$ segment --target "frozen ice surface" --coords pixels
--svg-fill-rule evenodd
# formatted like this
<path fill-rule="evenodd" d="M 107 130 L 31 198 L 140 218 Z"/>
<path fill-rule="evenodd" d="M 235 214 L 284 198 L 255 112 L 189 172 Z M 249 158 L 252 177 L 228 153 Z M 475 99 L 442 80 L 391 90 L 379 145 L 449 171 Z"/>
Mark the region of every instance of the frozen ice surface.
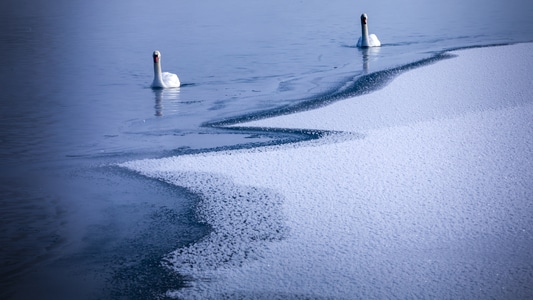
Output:
<path fill-rule="evenodd" d="M 533 43 L 464 50 L 453 52 L 458 56 L 402 74 L 381 90 L 358 97 L 347 99 L 319 109 L 247 123 L 246 126 L 322 129 L 341 131 L 316 141 L 262 148 L 190 155 L 154 160 L 131 161 L 122 165 L 143 174 L 188 187 L 204 196 L 198 214 L 213 226 L 213 234 L 198 243 L 170 254 L 168 260 L 170 267 L 193 278 L 190 287 L 167 293 L 178 298 L 348 298 L 533 298 L 533 170 Z"/>

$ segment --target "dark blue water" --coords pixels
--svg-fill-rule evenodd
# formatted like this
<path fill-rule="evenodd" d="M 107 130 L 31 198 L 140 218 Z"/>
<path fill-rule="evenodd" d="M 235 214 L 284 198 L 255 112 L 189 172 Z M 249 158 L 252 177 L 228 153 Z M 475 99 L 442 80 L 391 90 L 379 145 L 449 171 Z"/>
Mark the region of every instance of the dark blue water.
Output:
<path fill-rule="evenodd" d="M 240 130 L 229 131 L 203 125 L 244 116 L 262 116 L 264 111 L 289 111 L 300 103 L 320 98 L 341 99 L 367 74 L 391 69 L 435 56 L 445 50 L 464 47 L 533 41 L 533 5 L 527 0 L 492 1 L 474 0 L 434 3 L 418 0 L 357 2 L 345 0 L 332 1 L 247 1 L 183 0 L 129 1 L 5 0 L 0 3 L 0 229 L 0 298 L 89 298 L 153 298 L 166 290 L 186 284 L 187 280 L 161 267 L 160 260 L 167 252 L 203 237 L 210 229 L 196 222 L 194 208 L 197 198 L 189 192 L 112 167 L 115 163 L 141 158 L 151 158 L 232 147 L 250 147 L 314 137 L 298 132 L 264 132 Z M 184 86 L 177 90 L 154 91 L 148 87 L 153 76 L 151 53 L 156 49 L 161 50 L 163 70 L 178 74 Z M 363 11 L 369 15 L 370 32 L 377 34 L 383 44 L 381 48 L 364 51 L 354 47 L 360 32 L 359 16 Z"/>

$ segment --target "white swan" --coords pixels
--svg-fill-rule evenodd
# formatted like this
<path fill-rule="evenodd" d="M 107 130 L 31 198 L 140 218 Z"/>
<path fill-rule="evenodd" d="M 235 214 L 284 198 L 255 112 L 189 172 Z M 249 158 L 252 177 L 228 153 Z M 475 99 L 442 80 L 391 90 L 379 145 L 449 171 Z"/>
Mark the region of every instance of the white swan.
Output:
<path fill-rule="evenodd" d="M 159 51 L 155 50 L 153 53 L 154 71 L 154 78 L 151 87 L 154 88 L 175 88 L 180 86 L 180 81 L 177 75 L 172 73 L 166 72 L 162 72 L 160 63 L 161 55 Z"/>
<path fill-rule="evenodd" d="M 375 34 L 370 34 L 369 36 L 368 29 L 367 20 L 368 18 L 365 12 L 361 16 L 362 35 L 359 39 L 357 43 L 357 47 L 365 48 L 368 47 L 377 47 L 381 46 L 381 43 Z"/>

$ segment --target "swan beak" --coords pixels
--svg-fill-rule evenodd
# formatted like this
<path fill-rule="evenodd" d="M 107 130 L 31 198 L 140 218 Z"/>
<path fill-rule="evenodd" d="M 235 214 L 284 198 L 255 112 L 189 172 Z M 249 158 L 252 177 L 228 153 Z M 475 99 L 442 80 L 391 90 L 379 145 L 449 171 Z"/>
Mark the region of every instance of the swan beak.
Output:
<path fill-rule="evenodd" d="M 157 55 L 153 55 L 153 57 L 154 63 L 158 63 L 159 59 L 159 56 Z"/>

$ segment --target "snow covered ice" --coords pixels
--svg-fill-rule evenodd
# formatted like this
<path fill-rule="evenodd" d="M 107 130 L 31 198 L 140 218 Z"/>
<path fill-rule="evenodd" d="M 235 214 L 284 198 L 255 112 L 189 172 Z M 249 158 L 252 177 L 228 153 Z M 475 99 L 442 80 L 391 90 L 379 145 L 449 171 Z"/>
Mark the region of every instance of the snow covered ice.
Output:
<path fill-rule="evenodd" d="M 341 298 L 533 298 L 533 170 L 533 43 L 507 46 L 470 49 L 452 52 L 454 57 L 403 73 L 382 89 L 362 96 L 346 99 L 318 109 L 241 124 L 247 126 L 330 130 L 336 132 L 314 141 L 252 149 L 217 152 L 128 162 L 121 165 L 139 173 L 185 187 L 202 195 L 198 210 L 199 216 L 213 227 L 213 233 L 197 243 L 169 254 L 167 264 L 192 279 L 190 287 L 169 291 L 168 295 L 180 298 Z"/>

